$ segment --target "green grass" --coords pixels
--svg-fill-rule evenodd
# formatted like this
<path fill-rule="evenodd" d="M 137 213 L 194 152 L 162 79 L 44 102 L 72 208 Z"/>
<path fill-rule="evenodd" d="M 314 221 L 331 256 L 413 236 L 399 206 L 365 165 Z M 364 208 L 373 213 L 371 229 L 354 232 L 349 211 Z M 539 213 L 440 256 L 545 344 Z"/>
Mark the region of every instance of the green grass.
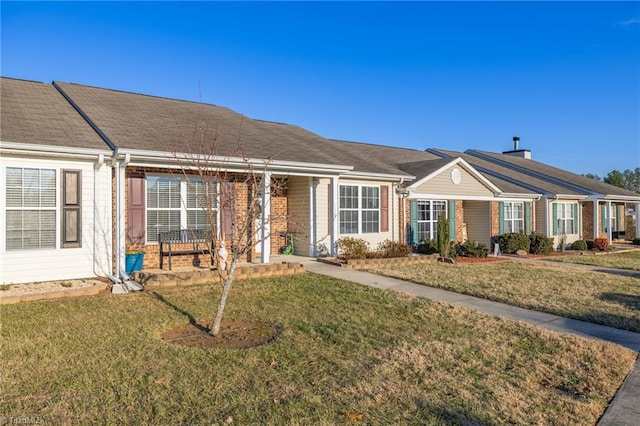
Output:
<path fill-rule="evenodd" d="M 561 262 L 573 263 L 590 265 L 602 267 L 607 267 L 640 271 L 640 250 L 634 251 L 615 254 L 599 255 L 598 256 L 592 255 L 561 256 L 546 258 L 546 260 Z"/>
<path fill-rule="evenodd" d="M 282 332 L 272 343 L 250 349 L 205 351 L 166 343 L 159 338 L 165 330 L 187 322 L 189 317 L 209 318 L 217 289 L 206 285 L 162 290 L 161 297 L 148 293 L 2 305 L 2 362 L 0 366 L 0 415 L 7 417 L 40 417 L 49 424 L 222 424 L 232 419 L 234 424 L 349 424 L 351 413 L 367 424 L 496 424 L 500 423 L 595 424 L 634 362 L 634 352 L 614 345 L 551 332 L 419 298 L 412 298 L 311 274 L 298 276 L 238 282 L 232 290 L 226 314 L 230 317 L 275 322 Z"/>
<path fill-rule="evenodd" d="M 418 283 L 531 309 L 632 331 L 640 333 L 640 280 L 636 278 L 574 269 L 561 266 L 542 266 L 511 262 L 501 262 L 486 264 L 425 264 L 417 266 L 407 266 L 373 270 L 373 272 Z"/>

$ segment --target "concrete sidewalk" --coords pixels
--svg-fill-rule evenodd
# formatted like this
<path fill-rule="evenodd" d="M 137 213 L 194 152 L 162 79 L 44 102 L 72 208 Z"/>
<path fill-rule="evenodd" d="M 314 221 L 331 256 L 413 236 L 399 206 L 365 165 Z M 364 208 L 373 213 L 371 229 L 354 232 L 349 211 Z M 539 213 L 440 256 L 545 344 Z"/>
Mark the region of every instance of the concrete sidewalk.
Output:
<path fill-rule="evenodd" d="M 539 312 L 439 289 L 360 271 L 338 267 L 318 262 L 314 259 L 297 257 L 291 261 L 302 262 L 307 271 L 365 285 L 376 288 L 392 290 L 427 298 L 435 301 L 448 303 L 457 306 L 462 306 L 476 311 L 527 323 L 542 327 L 556 332 L 577 334 L 584 337 L 597 339 L 617 344 L 635 351 L 640 351 L 640 334 L 591 323 Z M 640 416 L 640 360 L 637 360 L 632 371 L 627 377 L 610 405 L 600 420 L 597 426 L 624 425 L 636 425 Z"/>

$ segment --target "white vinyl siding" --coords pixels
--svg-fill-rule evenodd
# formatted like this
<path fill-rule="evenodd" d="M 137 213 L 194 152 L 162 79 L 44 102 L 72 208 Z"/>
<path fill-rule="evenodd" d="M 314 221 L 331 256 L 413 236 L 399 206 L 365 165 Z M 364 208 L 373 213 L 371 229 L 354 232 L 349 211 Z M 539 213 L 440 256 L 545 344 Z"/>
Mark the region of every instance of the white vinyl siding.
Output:
<path fill-rule="evenodd" d="M 6 250 L 52 249 L 56 247 L 57 204 L 56 199 L 56 170 L 50 169 L 22 168 L 10 167 L 6 171 Z"/>

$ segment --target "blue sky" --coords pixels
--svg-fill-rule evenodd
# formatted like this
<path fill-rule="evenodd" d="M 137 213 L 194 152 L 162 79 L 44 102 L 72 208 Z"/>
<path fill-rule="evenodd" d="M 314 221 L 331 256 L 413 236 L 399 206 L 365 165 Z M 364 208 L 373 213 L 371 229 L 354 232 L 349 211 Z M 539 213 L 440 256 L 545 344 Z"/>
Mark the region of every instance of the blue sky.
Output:
<path fill-rule="evenodd" d="M 56 80 L 226 106 L 253 118 L 295 124 L 329 138 L 422 149 L 433 147 L 455 150 L 476 149 L 499 152 L 513 148 L 512 136 L 520 135 L 522 148 L 531 149 L 534 159 L 578 173 L 594 173 L 603 176 L 612 170 L 640 167 L 640 2 L 415 2 L 399 3 L 369 2 L 234 2 L 103 2 L 1 2 L 1 75 L 47 82 Z"/>

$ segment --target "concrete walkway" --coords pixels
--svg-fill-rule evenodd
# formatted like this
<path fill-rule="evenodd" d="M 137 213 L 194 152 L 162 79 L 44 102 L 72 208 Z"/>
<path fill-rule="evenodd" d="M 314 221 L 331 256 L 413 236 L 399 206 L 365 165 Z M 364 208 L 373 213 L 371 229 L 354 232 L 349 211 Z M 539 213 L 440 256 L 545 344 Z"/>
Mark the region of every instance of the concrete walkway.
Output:
<path fill-rule="evenodd" d="M 530 310 L 448 291 L 364 272 L 329 265 L 318 262 L 314 259 L 295 256 L 287 256 L 288 260 L 302 263 L 307 271 L 365 285 L 376 288 L 393 290 L 451 304 L 455 306 L 462 306 L 476 311 L 532 324 L 557 332 L 575 334 L 589 338 L 593 338 L 617 344 L 635 351 L 640 351 L 640 334 Z M 597 426 L 626 425 L 636 425 L 640 416 L 640 360 L 637 360 L 632 371 L 627 377 L 610 405 L 600 420 Z M 556 262 L 552 262 L 556 266 L 564 265 Z M 597 270 L 607 269 L 598 267 Z"/>

